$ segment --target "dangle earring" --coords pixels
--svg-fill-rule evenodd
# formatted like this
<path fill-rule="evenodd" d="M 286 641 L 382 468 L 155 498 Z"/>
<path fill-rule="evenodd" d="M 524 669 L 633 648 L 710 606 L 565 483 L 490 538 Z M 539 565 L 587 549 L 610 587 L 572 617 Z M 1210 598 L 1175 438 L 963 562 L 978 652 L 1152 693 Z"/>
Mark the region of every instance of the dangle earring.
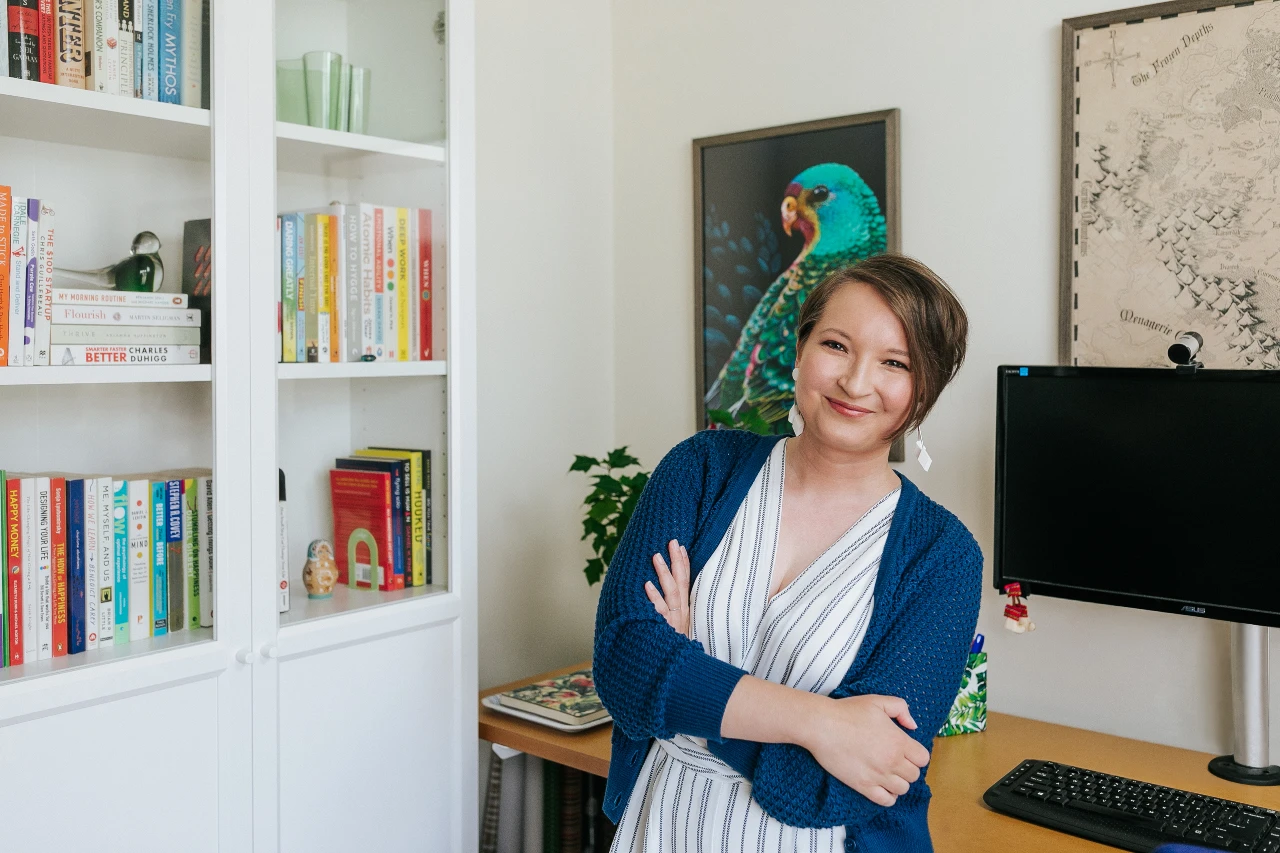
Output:
<path fill-rule="evenodd" d="M 788 416 L 788 420 L 792 427 L 795 435 L 798 436 L 802 433 L 804 426 L 804 421 L 797 404 L 793 401 L 793 405 L 790 410 Z M 798 368 L 793 368 L 792 374 L 793 384 L 793 397 L 794 395 L 794 381 L 798 379 Z"/>
<path fill-rule="evenodd" d="M 917 427 L 917 439 L 915 443 L 918 450 L 917 460 L 925 472 L 928 472 L 932 463 L 931 457 L 926 450 L 919 424 Z"/>

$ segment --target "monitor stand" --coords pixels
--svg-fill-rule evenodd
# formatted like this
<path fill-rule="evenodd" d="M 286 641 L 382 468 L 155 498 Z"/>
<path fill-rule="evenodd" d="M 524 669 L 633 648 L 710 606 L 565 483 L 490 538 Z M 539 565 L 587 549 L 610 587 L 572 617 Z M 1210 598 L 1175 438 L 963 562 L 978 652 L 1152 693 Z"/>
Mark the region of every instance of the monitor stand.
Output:
<path fill-rule="evenodd" d="M 1208 766 L 1211 773 L 1226 780 L 1244 784 L 1263 786 L 1280 784 L 1280 767 L 1269 763 L 1269 705 L 1267 628 L 1262 626 L 1231 623 L 1232 694 L 1234 718 L 1234 755 L 1220 756 L 1211 760 Z"/>

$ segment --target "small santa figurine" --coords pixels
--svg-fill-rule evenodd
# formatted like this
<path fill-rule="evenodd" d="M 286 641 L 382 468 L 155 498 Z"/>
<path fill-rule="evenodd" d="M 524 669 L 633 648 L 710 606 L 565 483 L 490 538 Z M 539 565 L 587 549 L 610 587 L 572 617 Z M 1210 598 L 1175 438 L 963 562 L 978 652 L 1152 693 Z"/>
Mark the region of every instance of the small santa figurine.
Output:
<path fill-rule="evenodd" d="M 1028 608 L 1021 601 L 1022 591 L 1019 583 L 1015 582 L 1007 585 L 1003 589 L 1003 593 L 1011 598 L 1004 610 L 1005 620 L 1005 628 L 1016 633 L 1023 633 L 1034 631 L 1036 626 L 1029 618 Z"/>

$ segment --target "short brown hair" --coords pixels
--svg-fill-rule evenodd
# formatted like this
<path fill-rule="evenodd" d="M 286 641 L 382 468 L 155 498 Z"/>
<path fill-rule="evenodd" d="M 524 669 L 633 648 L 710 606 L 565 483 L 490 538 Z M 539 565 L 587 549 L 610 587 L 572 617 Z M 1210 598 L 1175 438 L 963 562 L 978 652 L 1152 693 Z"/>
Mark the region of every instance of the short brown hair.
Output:
<path fill-rule="evenodd" d="M 943 390 L 956 375 L 965 357 L 968 331 L 967 315 L 957 297 L 939 276 L 918 260 L 901 254 L 886 253 L 873 256 L 833 273 L 811 291 L 801 306 L 797 331 L 797 356 L 820 319 L 833 293 L 844 285 L 857 282 L 869 285 L 883 297 L 905 330 L 914 384 L 914 400 L 905 420 L 891 438 L 895 439 L 918 427 L 928 415 Z"/>

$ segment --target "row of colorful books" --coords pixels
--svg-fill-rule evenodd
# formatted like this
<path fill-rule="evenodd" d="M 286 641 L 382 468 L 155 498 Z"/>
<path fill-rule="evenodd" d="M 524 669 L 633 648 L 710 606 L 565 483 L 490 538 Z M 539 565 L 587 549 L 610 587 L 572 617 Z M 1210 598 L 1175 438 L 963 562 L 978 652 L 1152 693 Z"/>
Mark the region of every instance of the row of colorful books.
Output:
<path fill-rule="evenodd" d="M 179 293 L 65 289 L 55 287 L 52 292 L 51 347 L 49 365 L 199 364 L 201 359 L 201 310 L 188 307 L 188 295 Z"/>
<path fill-rule="evenodd" d="M 357 586 L 387 591 L 432 584 L 431 535 L 431 451 L 388 448 L 367 448 L 336 460 L 330 479 L 338 584 L 346 585 L 353 571 Z"/>
<path fill-rule="evenodd" d="M 209 0 L 8 0 L 7 76 L 147 100 L 205 108 L 209 107 Z"/>
<path fill-rule="evenodd" d="M 431 210 L 334 203 L 324 210 L 282 214 L 277 221 L 278 335 L 281 362 L 419 361 L 433 359 L 432 215 Z"/>
<path fill-rule="evenodd" d="M 213 555 L 213 482 L 207 468 L 120 477 L 79 477 L 57 474 L 0 474 L 3 493 L 0 527 L 3 532 L 0 566 L 7 583 L 0 599 L 0 625 L 3 629 L 3 665 L 11 666 L 213 625 L 214 582 Z"/>

